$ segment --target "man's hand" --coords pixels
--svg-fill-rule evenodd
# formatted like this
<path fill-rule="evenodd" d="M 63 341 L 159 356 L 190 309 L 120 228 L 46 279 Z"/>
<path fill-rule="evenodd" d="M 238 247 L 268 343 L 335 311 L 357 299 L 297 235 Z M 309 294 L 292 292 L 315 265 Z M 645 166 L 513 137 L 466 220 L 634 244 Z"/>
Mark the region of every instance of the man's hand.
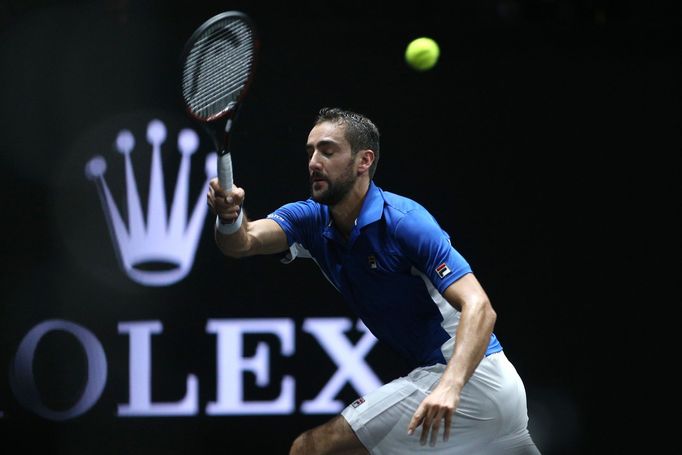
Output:
<path fill-rule="evenodd" d="M 408 428 L 408 434 L 412 435 L 417 427 L 422 426 L 422 431 L 420 439 L 420 444 L 424 446 L 429 438 L 429 432 L 431 433 L 430 440 L 430 445 L 435 446 L 441 424 L 444 425 L 443 441 L 448 441 L 449 437 L 453 414 L 460 400 L 460 394 L 453 387 L 440 383 L 421 403 L 412 418 Z"/>
<path fill-rule="evenodd" d="M 235 186 L 229 191 L 222 189 L 216 177 L 209 182 L 209 187 L 207 195 L 207 202 L 212 211 L 215 215 L 219 216 L 222 221 L 229 223 L 234 221 L 238 216 L 245 197 L 245 193 L 243 189 Z"/>

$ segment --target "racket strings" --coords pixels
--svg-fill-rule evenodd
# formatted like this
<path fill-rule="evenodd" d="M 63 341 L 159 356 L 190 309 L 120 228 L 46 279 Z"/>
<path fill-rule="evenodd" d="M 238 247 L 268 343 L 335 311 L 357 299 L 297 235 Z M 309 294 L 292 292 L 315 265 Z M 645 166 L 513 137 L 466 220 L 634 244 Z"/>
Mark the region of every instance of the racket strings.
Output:
<path fill-rule="evenodd" d="M 232 77 L 219 79 L 215 78 L 205 81 L 205 84 L 210 84 L 211 89 L 204 90 L 195 95 L 189 103 L 192 110 L 204 117 L 218 113 L 225 109 L 229 103 L 237 98 L 241 89 L 244 85 L 247 78 L 249 63 L 240 65 L 241 66 L 247 66 L 245 74 L 236 74 Z M 233 68 L 238 67 L 232 61 Z"/>
<path fill-rule="evenodd" d="M 244 84 L 248 76 L 252 61 L 251 55 L 224 55 L 217 58 L 213 57 L 209 65 L 203 65 L 187 83 L 191 83 L 189 92 L 188 101 L 192 108 L 196 110 L 209 108 L 213 104 L 225 98 L 224 103 L 230 102 L 226 98 L 235 97 L 236 93 Z M 223 109 L 225 106 L 215 106 L 216 109 Z"/>
<path fill-rule="evenodd" d="M 215 79 L 221 76 L 229 76 L 233 79 L 247 74 L 250 66 L 252 51 L 252 45 L 245 45 L 240 48 L 235 48 L 233 52 L 221 52 L 218 58 L 213 58 L 202 73 L 202 78 L 212 82 Z M 190 59 L 195 56 L 196 64 L 200 65 L 208 53 L 217 51 L 216 43 L 225 42 L 228 36 L 235 36 L 224 32 L 221 36 L 213 36 L 205 38 L 198 42 Z M 245 38 L 251 38 L 248 34 Z M 245 42 L 243 39 L 239 42 Z"/>
<path fill-rule="evenodd" d="M 222 74 L 220 69 L 202 73 L 201 80 L 201 84 L 206 86 L 206 88 L 196 93 L 192 98 L 191 105 L 197 108 L 207 107 L 221 98 L 232 95 L 243 86 L 248 76 L 251 65 L 251 58 L 237 61 L 234 59 L 225 60 L 225 58 L 215 62 L 215 66 L 229 66 L 232 73 L 228 75 Z"/>
<path fill-rule="evenodd" d="M 204 72 L 209 78 L 211 73 L 216 71 L 223 72 L 227 70 L 219 65 L 225 64 L 225 59 L 229 59 L 242 56 L 249 56 L 252 52 L 252 43 L 253 39 L 249 30 L 242 27 L 241 33 L 234 33 L 234 28 L 227 28 L 218 33 L 206 34 L 196 42 L 187 59 L 187 68 L 201 66 L 209 53 L 222 50 L 219 57 L 220 61 L 214 58 L 210 60 L 210 64 Z M 224 45 L 228 41 L 235 46 L 231 49 L 226 49 Z M 224 44 L 221 47 L 219 43 Z M 197 68 L 198 71 L 203 68 Z"/>
<path fill-rule="evenodd" d="M 199 38 L 189 53 L 185 66 L 183 77 L 183 94 L 192 112 L 204 118 L 210 117 L 223 111 L 230 103 L 236 99 L 247 80 L 253 63 L 254 51 L 254 37 L 249 25 L 233 20 L 230 24 L 219 23 L 207 30 L 203 36 Z"/>

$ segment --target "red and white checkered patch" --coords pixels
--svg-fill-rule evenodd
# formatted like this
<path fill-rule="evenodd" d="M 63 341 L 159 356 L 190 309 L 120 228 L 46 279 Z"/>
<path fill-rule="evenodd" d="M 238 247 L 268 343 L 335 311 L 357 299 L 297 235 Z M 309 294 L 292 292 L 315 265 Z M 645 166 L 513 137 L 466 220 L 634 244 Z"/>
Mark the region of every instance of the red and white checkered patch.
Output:
<path fill-rule="evenodd" d="M 365 402 L 364 398 L 359 398 L 357 399 L 350 405 L 354 408 L 356 408 Z"/>
<path fill-rule="evenodd" d="M 440 278 L 444 278 L 446 276 L 451 273 L 451 271 L 448 267 L 446 263 L 441 263 L 435 270 Z"/>

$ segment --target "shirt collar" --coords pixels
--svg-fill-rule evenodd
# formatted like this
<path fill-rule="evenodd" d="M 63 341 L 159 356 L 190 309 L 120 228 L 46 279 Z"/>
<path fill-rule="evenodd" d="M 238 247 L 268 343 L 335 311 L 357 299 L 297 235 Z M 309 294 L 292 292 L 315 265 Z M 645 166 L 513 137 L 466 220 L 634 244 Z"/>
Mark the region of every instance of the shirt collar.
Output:
<path fill-rule="evenodd" d="M 382 218 L 384 206 L 384 198 L 381 189 L 376 186 L 373 181 L 370 181 L 369 187 L 362 207 L 356 222 L 356 227 L 360 229 Z"/>
<path fill-rule="evenodd" d="M 373 181 L 370 181 L 369 187 L 359 214 L 355 222 L 355 226 L 351 235 L 351 239 L 354 240 L 359 230 L 368 225 L 382 218 L 384 206 L 384 199 L 382 190 L 375 185 Z M 327 225 L 322 233 L 326 238 L 337 241 L 340 243 L 345 243 L 341 237 L 337 235 L 336 231 L 333 227 L 333 221 L 328 206 L 323 205 L 327 221 Z"/>

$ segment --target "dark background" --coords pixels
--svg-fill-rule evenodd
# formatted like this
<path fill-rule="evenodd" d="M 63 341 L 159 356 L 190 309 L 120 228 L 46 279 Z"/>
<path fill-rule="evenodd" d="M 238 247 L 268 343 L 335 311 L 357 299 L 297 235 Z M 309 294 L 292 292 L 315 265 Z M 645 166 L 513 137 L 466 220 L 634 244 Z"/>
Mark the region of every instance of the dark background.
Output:
<path fill-rule="evenodd" d="M 285 453 L 297 434 L 330 416 L 205 416 L 204 403 L 215 398 L 215 338 L 205 332 L 206 319 L 290 317 L 297 321 L 297 356 L 272 368 L 297 376 L 297 402 L 313 397 L 334 371 L 329 360 L 300 325 L 306 317 L 352 316 L 312 262 L 299 260 L 285 267 L 269 256 L 233 261 L 222 258 L 211 240 L 211 221 L 208 217 L 190 276 L 168 288 L 148 288 L 132 283 L 117 266 L 94 185 L 83 177 L 84 164 L 97 153 L 107 157 L 112 193 L 123 197 L 122 167 L 110 143 L 120 129 L 136 123 L 141 145 L 146 121 L 161 117 L 171 131 L 194 126 L 184 113 L 179 87 L 180 53 L 185 40 L 200 23 L 218 12 L 235 8 L 249 13 L 260 30 L 262 46 L 257 75 L 233 132 L 235 181 L 248 192 L 246 206 L 251 217 L 262 217 L 281 204 L 308 196 L 304 142 L 318 108 L 335 105 L 363 112 L 375 121 L 382 134 L 382 159 L 374 181 L 384 189 L 409 196 L 425 205 L 452 236 L 454 245 L 468 259 L 498 312 L 496 333 L 527 386 L 531 432 L 544 454 L 605 453 L 630 445 L 633 434 L 643 432 L 624 402 L 647 403 L 638 393 L 637 364 L 622 356 L 641 347 L 648 308 L 671 302 L 663 272 L 678 245 L 680 122 L 680 14 L 662 3 L 638 1 L 495 0 L 398 4 L 363 1 L 229 2 L 111 1 L 0 1 L 2 258 L 0 325 L 0 430 L 15 442 L 57 453 L 237 453 L 246 446 L 255 453 Z M 107 351 L 110 372 L 105 390 L 97 405 L 79 418 L 58 423 L 39 418 L 16 402 L 8 383 L 11 360 L 22 338 L 34 326 L 45 319 L 67 319 L 94 331 Z M 200 415 L 184 418 L 116 418 L 116 405 L 127 401 L 127 338 L 117 333 L 118 321 L 162 320 L 165 331 L 154 351 L 155 399 L 174 401 L 189 371 L 200 377 Z M 64 409 L 78 396 L 84 365 L 68 353 L 77 349 L 67 337 L 54 336 L 51 348 L 44 348 L 36 372 L 46 405 Z M 408 41 L 426 34 L 441 45 L 441 59 L 433 70 L 419 73 L 405 65 L 403 53 Z M 369 360 L 385 382 L 407 372 L 398 358 L 380 346 L 371 352 Z M 193 197 L 202 173 L 198 160 L 193 171 Z M 348 385 L 340 397 L 348 403 L 356 393 Z M 163 163 L 170 176 L 178 166 L 171 158 Z M 202 136 L 202 154 L 212 147 Z"/>

